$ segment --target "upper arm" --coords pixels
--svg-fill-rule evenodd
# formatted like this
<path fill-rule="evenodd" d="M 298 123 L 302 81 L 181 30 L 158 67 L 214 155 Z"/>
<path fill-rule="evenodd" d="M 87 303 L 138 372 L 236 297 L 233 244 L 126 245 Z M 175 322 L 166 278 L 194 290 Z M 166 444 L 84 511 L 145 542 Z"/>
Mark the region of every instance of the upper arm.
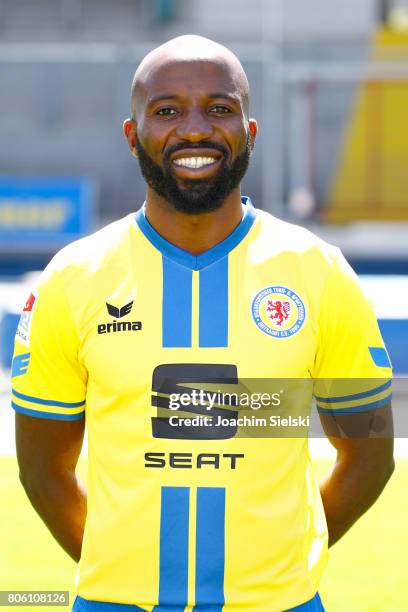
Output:
<path fill-rule="evenodd" d="M 322 300 L 319 321 L 319 341 L 314 373 L 315 385 L 314 393 L 320 418 L 324 431 L 343 462 L 363 463 L 379 466 L 384 465 L 387 470 L 393 463 L 393 425 L 391 405 L 392 379 L 392 370 L 372 306 L 364 296 L 356 276 L 339 252 L 333 263 Z"/>
<path fill-rule="evenodd" d="M 374 432 L 376 427 L 387 432 L 386 437 L 392 437 L 392 419 L 390 405 L 392 394 L 392 369 L 372 306 L 363 293 L 356 275 L 339 252 L 333 259 L 321 303 L 318 324 L 318 345 L 313 373 L 314 383 L 314 390 L 318 411 L 328 437 L 332 428 L 344 430 L 341 438 L 354 438 L 381 437 Z"/>
<path fill-rule="evenodd" d="M 63 471 L 75 471 L 83 441 L 85 425 L 85 418 L 67 422 L 58 420 L 36 418 L 16 412 L 15 418 L 16 430 L 16 446 L 18 463 L 22 480 L 27 477 L 36 476 L 40 477 L 51 472 L 57 473 Z"/>
<path fill-rule="evenodd" d="M 393 462 L 393 422 L 391 405 L 373 410 L 355 413 L 341 414 L 320 413 L 320 419 L 327 438 L 344 460 L 359 462 L 371 461 L 375 463 Z"/>
<path fill-rule="evenodd" d="M 87 371 L 79 359 L 80 340 L 73 316 L 73 308 L 69 305 L 64 285 L 57 272 L 50 266 L 43 274 L 35 293 L 31 295 L 24 309 L 17 329 L 12 370 L 12 407 L 21 414 L 47 419 L 70 421 L 83 418 L 84 414 L 87 379 Z"/>
<path fill-rule="evenodd" d="M 85 424 L 85 405 L 87 373 L 79 358 L 79 336 L 60 275 L 51 264 L 42 276 L 35 293 L 30 296 L 23 311 L 17 331 L 12 369 L 12 406 L 16 412 L 16 440 L 18 460 L 22 473 L 59 469 L 75 469 L 82 444 Z"/>
<path fill-rule="evenodd" d="M 312 376 L 316 379 L 354 379 L 356 383 L 351 391 L 359 392 L 358 380 L 365 379 L 378 380 L 377 387 L 392 376 L 391 366 L 372 306 L 364 294 L 356 275 L 339 251 L 333 255 L 320 304 L 318 320 L 318 339 L 316 356 Z M 324 396 L 325 392 L 318 389 L 317 395 Z M 338 395 L 347 396 L 346 392 Z M 367 404 L 370 397 L 367 393 Z"/>

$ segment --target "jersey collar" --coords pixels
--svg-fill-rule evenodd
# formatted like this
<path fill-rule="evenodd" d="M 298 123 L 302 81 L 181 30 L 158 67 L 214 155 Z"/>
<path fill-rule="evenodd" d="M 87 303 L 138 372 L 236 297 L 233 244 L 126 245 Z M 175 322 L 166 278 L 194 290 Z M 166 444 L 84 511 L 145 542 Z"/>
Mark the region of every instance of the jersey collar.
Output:
<path fill-rule="evenodd" d="M 145 206 L 143 205 L 136 214 L 136 221 L 140 229 L 147 239 L 164 255 L 180 264 L 193 270 L 199 270 L 210 265 L 226 256 L 232 250 L 245 238 L 254 223 L 256 216 L 256 212 L 249 197 L 241 197 L 245 210 L 244 215 L 240 223 L 230 235 L 222 241 L 200 255 L 196 256 L 176 246 L 162 237 L 150 224 L 145 215 Z"/>

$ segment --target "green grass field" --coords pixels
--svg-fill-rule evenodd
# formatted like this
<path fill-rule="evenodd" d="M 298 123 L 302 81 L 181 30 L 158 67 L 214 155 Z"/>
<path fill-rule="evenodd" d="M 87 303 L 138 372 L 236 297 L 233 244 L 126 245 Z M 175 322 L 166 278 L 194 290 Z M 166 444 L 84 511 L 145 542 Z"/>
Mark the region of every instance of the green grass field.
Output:
<path fill-rule="evenodd" d="M 393 477 L 382 497 L 369 512 L 331 551 L 331 557 L 320 591 L 328 612 L 407 612 L 408 605 L 408 460 L 400 460 Z M 31 507 L 18 481 L 16 460 L 8 457 L 0 457 L 0 543 L 1 547 L 0 566 L 0 590 L 70 590 L 72 599 L 75 566 L 55 542 Z M 329 466 L 329 462 L 319 461 L 316 466 L 320 475 L 326 472 Z M 63 607 L 46 607 L 47 611 L 67 610 Z M 42 608 L 27 606 L 22 609 L 37 611 Z M 1 609 L 17 610 L 13 606 Z"/>

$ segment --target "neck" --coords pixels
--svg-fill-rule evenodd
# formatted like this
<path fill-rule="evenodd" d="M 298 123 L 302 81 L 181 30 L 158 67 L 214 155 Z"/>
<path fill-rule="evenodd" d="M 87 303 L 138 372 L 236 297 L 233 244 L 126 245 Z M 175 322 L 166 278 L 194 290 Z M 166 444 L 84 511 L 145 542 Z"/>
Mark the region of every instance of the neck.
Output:
<path fill-rule="evenodd" d="M 176 246 L 194 255 L 200 255 L 225 239 L 238 226 L 242 219 L 243 211 L 241 200 L 241 195 L 239 187 L 230 194 L 219 209 L 213 212 L 191 215 L 177 211 L 165 200 L 148 187 L 146 197 L 146 218 L 155 230 L 164 238 Z"/>

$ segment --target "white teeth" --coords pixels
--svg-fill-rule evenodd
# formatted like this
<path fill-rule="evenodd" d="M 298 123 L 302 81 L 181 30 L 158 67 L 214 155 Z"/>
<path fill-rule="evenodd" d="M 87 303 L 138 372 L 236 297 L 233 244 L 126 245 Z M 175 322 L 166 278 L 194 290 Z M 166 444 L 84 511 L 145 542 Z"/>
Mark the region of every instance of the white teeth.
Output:
<path fill-rule="evenodd" d="M 193 157 L 189 158 L 180 158 L 173 161 L 176 165 L 194 169 L 196 168 L 200 168 L 205 166 L 210 165 L 216 161 L 216 158 L 210 157 Z"/>

